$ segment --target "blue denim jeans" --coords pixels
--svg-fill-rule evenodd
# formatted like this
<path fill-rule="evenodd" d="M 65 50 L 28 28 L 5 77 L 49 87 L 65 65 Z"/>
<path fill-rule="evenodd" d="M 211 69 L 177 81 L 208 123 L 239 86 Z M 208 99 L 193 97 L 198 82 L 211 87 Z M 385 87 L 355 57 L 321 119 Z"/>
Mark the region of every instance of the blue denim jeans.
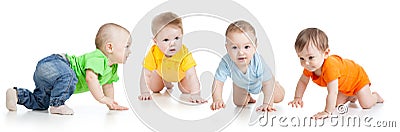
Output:
<path fill-rule="evenodd" d="M 49 108 L 49 106 L 57 106 L 64 105 L 65 101 L 72 95 L 76 87 L 77 79 L 75 72 L 71 69 L 67 60 L 60 55 L 56 54 L 53 54 L 39 61 L 36 67 L 33 78 L 35 83 L 36 88 L 34 89 L 33 93 L 27 89 L 21 88 L 17 88 L 18 100 L 17 104 L 24 105 L 27 109 L 40 110 L 45 110 Z"/>

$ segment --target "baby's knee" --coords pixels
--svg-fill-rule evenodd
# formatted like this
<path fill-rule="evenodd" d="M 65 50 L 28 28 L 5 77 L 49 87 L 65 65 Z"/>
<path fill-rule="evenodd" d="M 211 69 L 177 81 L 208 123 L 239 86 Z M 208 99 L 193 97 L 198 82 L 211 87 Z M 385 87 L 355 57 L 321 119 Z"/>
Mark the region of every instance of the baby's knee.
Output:
<path fill-rule="evenodd" d="M 161 90 L 152 90 L 153 93 L 160 93 Z"/>
<path fill-rule="evenodd" d="M 158 93 L 163 90 L 163 87 L 161 86 L 157 87 L 151 87 L 150 90 L 154 93 Z"/>
<path fill-rule="evenodd" d="M 238 107 L 242 107 L 247 106 L 248 102 L 247 100 L 239 99 L 233 99 L 234 104 Z"/>
<path fill-rule="evenodd" d="M 279 103 L 283 101 L 284 97 L 285 96 L 274 96 L 274 103 Z"/>
<path fill-rule="evenodd" d="M 364 109 L 368 109 L 372 108 L 375 104 L 376 103 L 360 103 L 360 106 Z"/>
<path fill-rule="evenodd" d="M 274 103 L 279 103 L 283 101 L 284 100 L 285 92 L 285 91 L 281 85 L 280 87 L 276 87 L 274 93 Z"/>

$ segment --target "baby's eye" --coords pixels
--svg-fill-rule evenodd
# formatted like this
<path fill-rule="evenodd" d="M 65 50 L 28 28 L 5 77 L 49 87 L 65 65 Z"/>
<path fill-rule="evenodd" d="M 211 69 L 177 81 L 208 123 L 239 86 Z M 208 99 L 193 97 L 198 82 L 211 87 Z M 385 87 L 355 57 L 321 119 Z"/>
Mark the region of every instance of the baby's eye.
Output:
<path fill-rule="evenodd" d="M 246 46 L 243 48 L 248 49 L 252 48 L 250 47 L 252 46 Z"/>
<path fill-rule="evenodd" d="M 303 61 L 304 61 L 304 58 L 300 57 L 300 60 Z"/>
<path fill-rule="evenodd" d="M 168 40 L 170 39 L 164 39 L 161 41 L 166 42 L 170 41 Z"/>
<path fill-rule="evenodd" d="M 310 60 L 314 59 L 315 57 L 314 56 L 310 56 L 309 59 Z"/>
<path fill-rule="evenodd" d="M 181 38 L 179 37 L 175 37 L 175 40 L 179 40 Z"/>
<path fill-rule="evenodd" d="M 237 49 L 237 47 L 235 46 L 233 46 L 232 49 Z"/>

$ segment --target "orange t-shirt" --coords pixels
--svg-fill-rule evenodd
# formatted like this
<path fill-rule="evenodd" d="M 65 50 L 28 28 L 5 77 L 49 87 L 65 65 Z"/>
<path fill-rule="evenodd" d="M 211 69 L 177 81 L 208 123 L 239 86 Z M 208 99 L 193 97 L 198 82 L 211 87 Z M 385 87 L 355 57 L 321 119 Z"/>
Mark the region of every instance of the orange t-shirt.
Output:
<path fill-rule="evenodd" d="M 303 70 L 303 74 L 308 77 L 311 77 L 312 81 L 320 86 L 325 87 L 327 87 L 327 84 L 332 81 L 336 79 L 338 79 L 338 86 L 339 92 L 340 92 L 348 96 L 352 96 L 357 94 L 356 93 L 366 85 L 369 84 L 370 86 L 370 81 L 366 73 L 362 67 L 354 62 L 354 61 L 347 59 L 343 59 L 339 56 L 335 55 L 331 55 L 326 59 L 325 60 L 321 68 L 321 76 L 317 76 L 312 72 L 309 71 L 305 69 Z"/>

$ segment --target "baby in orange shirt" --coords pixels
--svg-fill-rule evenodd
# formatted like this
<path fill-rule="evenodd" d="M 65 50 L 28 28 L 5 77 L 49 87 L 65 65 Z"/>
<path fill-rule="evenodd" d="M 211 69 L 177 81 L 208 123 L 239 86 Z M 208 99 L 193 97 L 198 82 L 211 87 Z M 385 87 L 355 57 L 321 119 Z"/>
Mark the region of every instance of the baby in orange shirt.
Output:
<path fill-rule="evenodd" d="M 302 98 L 309 81 L 311 77 L 313 82 L 323 87 L 327 87 L 328 93 L 326 100 L 326 105 L 323 111 L 313 115 L 313 119 L 321 119 L 329 116 L 334 110 L 336 106 L 343 104 L 349 101 L 354 102 L 358 99 L 359 103 L 363 109 L 369 109 L 377 103 L 383 103 L 384 101 L 382 97 L 376 92 L 371 92 L 370 87 L 370 81 L 364 69 L 353 61 L 348 59 L 343 59 L 339 56 L 335 55 L 329 55 L 330 50 L 328 43 L 328 39 L 325 33 L 319 29 L 315 28 L 307 28 L 300 32 L 295 43 L 295 49 L 300 60 L 301 64 L 304 68 L 303 73 L 298 82 L 293 101 L 288 103 L 293 107 L 302 107 L 303 103 Z"/>

